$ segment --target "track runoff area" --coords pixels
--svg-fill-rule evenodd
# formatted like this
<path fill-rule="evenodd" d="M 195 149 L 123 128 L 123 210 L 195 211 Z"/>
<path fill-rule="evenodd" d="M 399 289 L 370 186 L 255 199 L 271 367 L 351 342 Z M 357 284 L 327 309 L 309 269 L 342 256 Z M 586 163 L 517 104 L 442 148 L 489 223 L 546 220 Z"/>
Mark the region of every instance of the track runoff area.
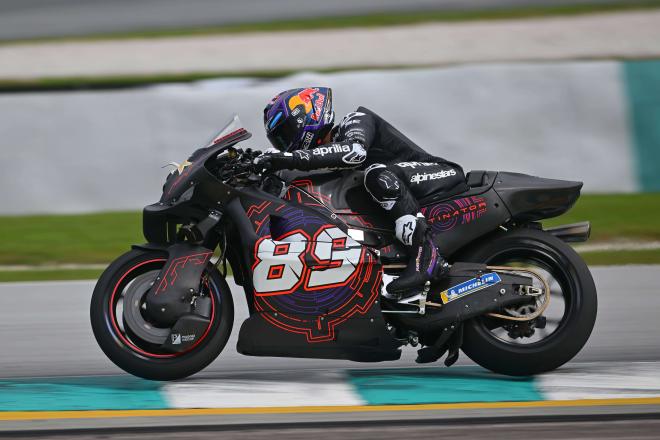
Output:
<path fill-rule="evenodd" d="M 165 383 L 147 381 L 122 373 L 105 358 L 93 341 L 88 321 L 88 301 L 94 282 L 0 283 L 0 310 L 16 310 L 6 321 L 3 341 L 14 341 L 0 361 L 0 435 L 58 430 L 101 429 L 156 429 L 191 426 L 238 428 L 276 425 L 390 423 L 432 423 L 443 420 L 449 423 L 494 423 L 533 420 L 617 419 L 660 418 L 660 352 L 655 315 L 660 305 L 656 282 L 658 265 L 592 268 L 599 292 L 599 317 L 592 337 L 576 360 L 555 371 L 534 377 L 515 378 L 493 374 L 472 364 L 463 356 L 459 365 L 448 369 L 440 364 L 414 368 L 414 349 L 406 351 L 401 361 L 372 365 L 335 361 L 245 357 L 234 352 L 235 335 L 247 311 L 234 284 L 236 312 L 234 335 L 220 357 L 203 372 L 186 380 Z M 33 309 L 17 307 L 18 300 L 36 304 Z M 621 301 L 622 291 L 635 300 Z M 636 286 L 629 290 L 631 278 Z"/>

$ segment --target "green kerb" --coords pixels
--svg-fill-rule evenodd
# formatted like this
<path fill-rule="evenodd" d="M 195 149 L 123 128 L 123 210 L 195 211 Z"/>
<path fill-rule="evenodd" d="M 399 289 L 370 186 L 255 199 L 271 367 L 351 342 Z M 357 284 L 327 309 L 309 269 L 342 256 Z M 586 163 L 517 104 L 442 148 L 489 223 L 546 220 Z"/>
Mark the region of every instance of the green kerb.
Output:
<path fill-rule="evenodd" d="M 625 84 L 629 102 L 629 114 L 633 140 L 635 147 L 640 189 L 644 191 L 660 191 L 660 60 L 649 60 L 645 61 L 630 61 L 624 63 Z"/>

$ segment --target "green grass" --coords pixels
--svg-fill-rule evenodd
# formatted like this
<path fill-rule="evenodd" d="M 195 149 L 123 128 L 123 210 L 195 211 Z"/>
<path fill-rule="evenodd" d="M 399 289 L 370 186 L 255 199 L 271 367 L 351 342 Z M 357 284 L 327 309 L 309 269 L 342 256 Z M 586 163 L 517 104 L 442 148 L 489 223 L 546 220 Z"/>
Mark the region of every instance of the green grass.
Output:
<path fill-rule="evenodd" d="M 359 15 L 355 16 L 331 16 L 260 22 L 244 23 L 210 27 L 183 28 L 137 31 L 115 33 L 95 34 L 78 37 L 73 36 L 52 38 L 39 38 L 24 40 L 6 40 L 2 43 L 16 44 L 37 41 L 80 41 L 118 39 L 176 37 L 216 34 L 228 34 L 262 32 L 296 31 L 360 27 L 377 27 L 416 24 L 432 22 L 460 22 L 480 20 L 521 19 L 529 18 L 579 15 L 596 13 L 651 9 L 660 7 L 660 0 L 622 0 L 605 4 L 575 4 L 548 6 L 543 5 L 518 7 L 494 7 L 477 10 L 447 10 L 396 12 Z"/>
<path fill-rule="evenodd" d="M 614 265 L 637 264 L 660 264 L 660 249 L 655 249 L 651 250 L 619 251 L 586 252 L 581 254 L 582 256 L 589 265 Z"/>
<path fill-rule="evenodd" d="M 61 280 L 95 280 L 99 278 L 103 270 L 101 269 L 77 269 L 75 270 L 37 270 L 15 271 L 0 271 L 0 282 L 36 281 Z"/>
<path fill-rule="evenodd" d="M 278 78 L 294 73 L 294 70 L 272 70 L 268 71 L 246 71 L 224 72 L 194 72 L 175 74 L 133 75 L 65 77 L 23 79 L 0 79 L 0 93 L 52 90 L 111 89 L 135 87 L 163 83 L 176 83 L 189 82 L 207 79 L 242 77 L 263 78 Z M 316 71 L 329 72 L 347 69 L 322 69 Z"/>
<path fill-rule="evenodd" d="M 108 213 L 73 215 L 51 215 L 2 217 L 0 229 L 3 238 L 0 242 L 0 265 L 35 265 L 73 263 L 107 263 L 129 249 L 131 244 L 145 242 L 142 233 L 141 212 L 114 212 Z"/>
<path fill-rule="evenodd" d="M 0 218 L 0 265 L 38 265 L 75 263 L 86 264 L 106 264 L 131 248 L 131 244 L 144 242 L 141 230 L 141 212 L 111 212 L 107 213 L 72 215 L 10 216 Z M 565 215 L 544 222 L 545 227 L 587 220 L 592 222 L 592 235 L 590 243 L 624 239 L 637 241 L 660 240 L 660 193 L 621 195 L 583 195 L 574 208 Z M 583 253 L 588 264 L 656 264 L 660 263 L 660 250 L 642 250 L 638 251 L 608 251 Z M 95 278 L 101 270 L 58 270 L 0 271 L 0 281 Z"/>
<path fill-rule="evenodd" d="M 639 194 L 603 195 L 583 195 L 569 212 L 557 218 L 548 220 L 543 222 L 544 226 L 551 226 L 587 220 L 591 222 L 592 232 L 590 242 L 626 239 L 641 241 L 646 240 L 660 240 L 660 193 L 643 193 Z"/>

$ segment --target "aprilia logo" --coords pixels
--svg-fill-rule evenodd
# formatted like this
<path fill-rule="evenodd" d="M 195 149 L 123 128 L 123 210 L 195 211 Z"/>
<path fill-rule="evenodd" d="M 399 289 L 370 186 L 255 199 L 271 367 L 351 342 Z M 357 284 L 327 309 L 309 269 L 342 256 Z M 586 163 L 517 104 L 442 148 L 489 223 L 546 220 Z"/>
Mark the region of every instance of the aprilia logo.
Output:
<path fill-rule="evenodd" d="M 445 178 L 450 176 L 454 176 L 458 173 L 453 169 L 448 170 L 444 170 L 434 173 L 418 173 L 411 177 L 410 183 L 420 183 L 429 180 L 436 180 Z"/>
<path fill-rule="evenodd" d="M 342 145 L 337 144 L 324 147 L 318 147 L 312 150 L 312 154 L 318 156 L 324 156 L 327 154 L 347 152 L 351 151 L 351 148 L 347 145 Z"/>

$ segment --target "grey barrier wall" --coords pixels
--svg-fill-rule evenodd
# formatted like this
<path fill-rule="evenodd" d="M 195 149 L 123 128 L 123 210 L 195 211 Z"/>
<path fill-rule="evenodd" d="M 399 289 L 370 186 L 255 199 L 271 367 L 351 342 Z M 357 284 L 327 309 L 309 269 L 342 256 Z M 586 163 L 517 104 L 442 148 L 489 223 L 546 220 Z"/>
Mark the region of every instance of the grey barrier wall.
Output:
<path fill-rule="evenodd" d="M 110 91 L 0 94 L 0 150 L 2 167 L 0 181 L 3 191 L 0 214 L 55 213 L 137 209 L 158 199 L 162 182 L 168 170 L 160 167 L 171 161 L 181 162 L 223 125 L 232 113 L 237 113 L 254 136 L 244 145 L 263 150 L 267 145 L 261 122 L 263 105 L 280 90 L 303 86 L 326 85 L 333 87 L 338 118 L 360 105 L 371 108 L 432 153 L 461 163 L 465 169 L 501 169 L 551 177 L 584 180 L 586 191 L 628 192 L 636 189 L 633 154 L 627 122 L 626 100 L 619 65 L 613 61 L 465 66 L 414 70 L 364 71 L 330 74 L 304 73 L 276 80 L 228 79 Z"/>

